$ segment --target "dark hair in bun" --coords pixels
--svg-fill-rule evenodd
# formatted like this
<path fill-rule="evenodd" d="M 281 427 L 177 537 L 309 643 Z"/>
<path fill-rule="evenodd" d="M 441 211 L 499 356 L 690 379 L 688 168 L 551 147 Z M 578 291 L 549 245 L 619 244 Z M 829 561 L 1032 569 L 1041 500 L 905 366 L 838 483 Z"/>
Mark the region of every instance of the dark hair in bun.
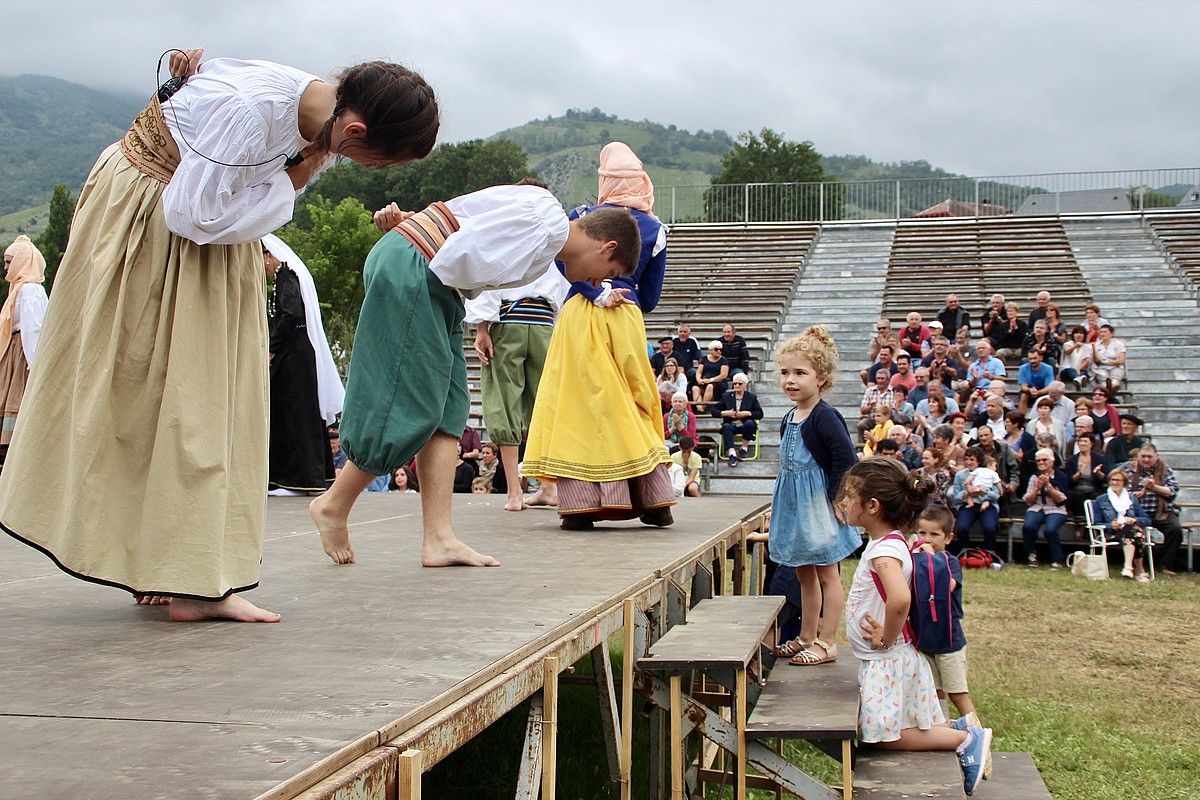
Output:
<path fill-rule="evenodd" d="M 863 504 L 873 498 L 879 501 L 882 518 L 890 525 L 899 530 L 909 530 L 920 513 L 927 505 L 936 488 L 934 482 L 916 470 L 908 470 L 903 463 L 891 458 L 875 456 L 859 462 L 851 467 L 843 480 L 842 491 L 853 490 Z"/>

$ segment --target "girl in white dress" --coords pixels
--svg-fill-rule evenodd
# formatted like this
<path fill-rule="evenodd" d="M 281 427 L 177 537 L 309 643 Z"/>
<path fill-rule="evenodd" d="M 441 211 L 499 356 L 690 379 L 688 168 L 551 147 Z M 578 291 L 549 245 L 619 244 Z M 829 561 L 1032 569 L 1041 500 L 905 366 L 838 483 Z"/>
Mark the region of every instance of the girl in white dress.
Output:
<path fill-rule="evenodd" d="M 0 342 L 6 342 L 6 347 L 0 360 L 0 407 L 3 411 L 3 422 L 0 428 L 0 445 L 5 447 L 10 443 L 17 416 L 21 407 L 29 369 L 32 363 L 46 311 L 48 299 L 43 284 L 46 265 L 44 257 L 27 235 L 19 235 L 5 251 L 4 260 L 9 292 L 0 312 Z"/>

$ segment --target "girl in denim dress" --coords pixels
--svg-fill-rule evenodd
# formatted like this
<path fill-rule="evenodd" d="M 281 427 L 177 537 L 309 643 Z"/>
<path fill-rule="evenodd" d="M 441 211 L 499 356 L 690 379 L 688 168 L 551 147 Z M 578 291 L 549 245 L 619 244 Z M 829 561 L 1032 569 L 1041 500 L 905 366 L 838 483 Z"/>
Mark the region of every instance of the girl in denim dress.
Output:
<path fill-rule="evenodd" d="M 783 343 L 776 356 L 782 390 L 796 406 L 784 416 L 780 454 L 780 471 L 775 484 L 768 544 L 771 557 L 779 565 L 796 568 L 802 599 L 800 635 L 776 648 L 775 654 L 795 665 L 816 665 L 836 660 L 836 646 L 832 643 L 844 604 L 838 564 L 862 545 L 862 531 L 840 519 L 834 505 L 843 474 L 857 461 L 843 416 L 820 396 L 831 387 L 838 360 L 837 348 L 825 327 L 811 326 L 798 336 Z"/>

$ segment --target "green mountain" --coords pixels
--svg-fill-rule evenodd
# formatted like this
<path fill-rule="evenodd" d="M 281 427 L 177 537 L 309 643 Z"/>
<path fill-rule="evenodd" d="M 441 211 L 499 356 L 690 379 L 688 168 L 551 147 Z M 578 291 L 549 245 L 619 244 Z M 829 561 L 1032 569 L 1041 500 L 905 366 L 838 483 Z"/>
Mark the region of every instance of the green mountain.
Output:
<path fill-rule="evenodd" d="M 623 141 L 637 152 L 656 186 L 687 185 L 706 185 L 721 168 L 720 158 L 735 144 L 733 138 L 722 130 L 689 132 L 672 125 L 666 126 L 646 120 L 639 122 L 623 120 L 594 108 L 589 111 L 571 110 L 562 116 L 536 120 L 495 134 L 489 139 L 504 139 L 516 143 L 528 153 L 530 166 L 568 207 L 595 200 L 597 188 L 597 171 L 600 147 L 612 141 Z"/>
<path fill-rule="evenodd" d="M 111 94 L 47 76 L 22 75 L 0 79 L 0 215 L 48 203 L 55 183 L 63 182 L 76 195 L 101 150 L 122 136 L 148 97 L 139 98 Z"/>

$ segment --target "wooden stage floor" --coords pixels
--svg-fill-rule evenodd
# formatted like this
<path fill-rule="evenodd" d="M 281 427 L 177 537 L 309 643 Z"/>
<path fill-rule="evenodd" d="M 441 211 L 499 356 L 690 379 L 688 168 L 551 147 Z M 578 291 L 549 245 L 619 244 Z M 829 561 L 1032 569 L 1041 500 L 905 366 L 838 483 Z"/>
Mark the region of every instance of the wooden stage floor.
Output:
<path fill-rule="evenodd" d="M 553 511 L 503 512 L 502 497 L 455 496 L 455 521 L 463 540 L 503 561 L 501 569 L 423 569 L 419 567 L 419 496 L 379 494 L 362 497 L 351 520 L 358 565 L 338 567 L 325 558 L 301 498 L 269 498 L 262 586 L 248 596 L 284 617 L 280 625 L 171 624 L 162 607 L 138 607 L 121 591 L 71 579 L 39 552 L 0 534 L 0 797 L 112 799 L 291 797 L 352 760 L 423 722 L 587 616 L 608 609 L 714 543 L 764 508 L 762 497 L 701 498 L 675 506 L 676 526 L 658 531 L 633 522 L 608 523 L 593 532 L 563 532 Z"/>

